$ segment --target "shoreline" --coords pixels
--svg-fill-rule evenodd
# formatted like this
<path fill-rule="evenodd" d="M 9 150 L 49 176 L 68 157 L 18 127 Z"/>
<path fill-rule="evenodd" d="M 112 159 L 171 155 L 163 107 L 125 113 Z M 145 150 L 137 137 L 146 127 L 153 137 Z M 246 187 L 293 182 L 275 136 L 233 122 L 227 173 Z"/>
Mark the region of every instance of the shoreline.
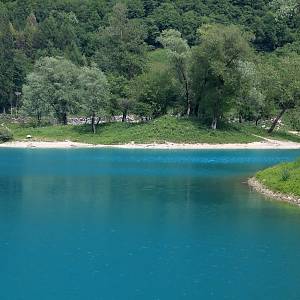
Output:
<path fill-rule="evenodd" d="M 8 142 L 0 144 L 0 148 L 20 148 L 55 149 L 90 148 L 108 148 L 131 149 L 144 149 L 189 150 L 203 150 L 208 149 L 215 150 L 219 149 L 238 150 L 246 149 L 253 150 L 271 150 L 275 149 L 284 150 L 293 150 L 300 149 L 300 143 L 293 142 L 289 141 L 281 141 L 277 140 L 265 139 L 264 141 L 241 144 L 243 143 L 214 144 L 202 143 L 189 144 L 185 143 L 168 143 L 161 144 L 157 143 L 145 144 L 138 144 L 133 142 L 125 144 L 112 144 L 114 145 L 96 144 L 96 145 L 84 143 L 74 142 L 68 140 L 64 141 L 34 141 L 30 140 L 26 141 L 16 141 Z"/>
<path fill-rule="evenodd" d="M 289 203 L 295 205 L 300 206 L 300 197 L 296 197 L 298 196 L 284 194 L 280 192 L 273 191 L 264 185 L 254 177 L 248 179 L 248 184 L 252 189 L 261 194 L 269 198 L 279 201 Z"/>

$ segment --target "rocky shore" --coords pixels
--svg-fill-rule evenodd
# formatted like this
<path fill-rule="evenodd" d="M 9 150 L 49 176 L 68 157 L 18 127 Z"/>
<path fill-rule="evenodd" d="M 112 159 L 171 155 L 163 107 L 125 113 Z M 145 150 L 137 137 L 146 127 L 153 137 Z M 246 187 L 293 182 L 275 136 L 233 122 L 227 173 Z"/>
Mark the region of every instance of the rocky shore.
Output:
<path fill-rule="evenodd" d="M 248 181 L 249 186 L 258 192 L 264 195 L 269 198 L 275 199 L 276 200 L 290 203 L 296 205 L 300 206 L 300 198 L 296 196 L 293 195 L 289 195 L 278 192 L 273 191 L 268 188 L 260 182 L 255 178 L 253 177 L 254 178 L 249 178 Z"/>

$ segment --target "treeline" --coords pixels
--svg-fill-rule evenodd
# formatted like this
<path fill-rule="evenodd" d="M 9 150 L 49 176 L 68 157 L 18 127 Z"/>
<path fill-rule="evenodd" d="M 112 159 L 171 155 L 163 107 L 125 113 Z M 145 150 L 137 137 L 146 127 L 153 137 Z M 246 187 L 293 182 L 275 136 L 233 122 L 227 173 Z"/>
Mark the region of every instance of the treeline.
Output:
<path fill-rule="evenodd" d="M 300 19 L 299 2 L 295 0 L 243 0 L 227 0 L 219 1 L 207 0 L 173 1 L 139 0 L 110 1 L 98 0 L 75 1 L 67 0 L 18 0 L 0 2 L 0 111 L 7 112 L 22 109 L 26 114 L 33 115 L 40 121 L 43 116 L 54 116 L 62 123 L 66 123 L 68 114 L 80 113 L 92 117 L 93 131 L 97 118 L 122 112 L 124 121 L 129 111 L 145 118 L 153 118 L 168 112 L 195 117 L 215 129 L 230 116 L 257 122 L 262 118 L 268 118 L 276 112 L 277 116 L 270 130 L 274 129 L 276 123 L 287 110 L 292 110 L 296 123 L 299 105 L 300 51 Z"/>

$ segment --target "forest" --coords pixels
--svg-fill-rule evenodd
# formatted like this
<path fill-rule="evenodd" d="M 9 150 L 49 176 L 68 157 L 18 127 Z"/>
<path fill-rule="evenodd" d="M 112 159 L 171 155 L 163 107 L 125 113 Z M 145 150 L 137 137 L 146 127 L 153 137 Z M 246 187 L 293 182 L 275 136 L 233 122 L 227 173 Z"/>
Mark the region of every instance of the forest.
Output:
<path fill-rule="evenodd" d="M 248 122 L 258 125 L 261 120 L 270 120 L 269 132 L 273 131 L 283 116 L 294 130 L 300 130 L 300 3 L 296 0 L 120 0 L 23 0 L 7 1 L 1 0 L 0 5 L 0 113 L 31 117 L 39 124 L 52 118 L 59 124 L 67 124 L 70 116 L 90 117 L 93 133 L 101 119 L 109 120 L 112 116 L 121 115 L 124 123 L 130 113 L 145 121 L 168 114 L 196 119 L 200 123 L 215 131 L 232 119 L 239 123 Z"/>

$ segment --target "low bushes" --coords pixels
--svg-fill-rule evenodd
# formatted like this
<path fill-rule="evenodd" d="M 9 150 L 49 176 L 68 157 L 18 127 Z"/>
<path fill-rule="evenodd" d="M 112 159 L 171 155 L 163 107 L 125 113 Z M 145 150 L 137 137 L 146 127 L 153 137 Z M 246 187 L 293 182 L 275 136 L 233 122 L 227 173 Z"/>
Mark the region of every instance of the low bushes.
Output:
<path fill-rule="evenodd" d="M 6 142 L 12 139 L 13 138 L 13 134 L 12 133 L 7 127 L 3 126 L 0 125 L 0 143 Z"/>

